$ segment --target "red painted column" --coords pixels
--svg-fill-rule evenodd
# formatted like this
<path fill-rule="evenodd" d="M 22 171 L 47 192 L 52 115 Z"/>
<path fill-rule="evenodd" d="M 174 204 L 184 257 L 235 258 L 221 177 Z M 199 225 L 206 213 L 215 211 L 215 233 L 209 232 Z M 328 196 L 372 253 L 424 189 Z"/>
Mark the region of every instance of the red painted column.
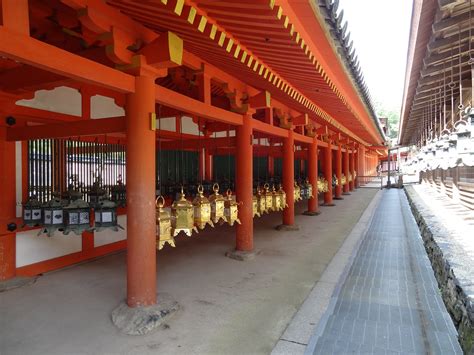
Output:
<path fill-rule="evenodd" d="M 342 147 L 340 143 L 338 143 L 338 148 L 336 152 L 336 163 L 335 161 L 336 166 L 335 168 L 336 172 L 336 176 L 338 183 L 338 184 L 335 189 L 335 199 L 340 200 L 342 199 Z"/>
<path fill-rule="evenodd" d="M 346 178 L 346 183 L 343 187 L 343 193 L 346 195 L 350 194 L 349 193 L 350 188 L 348 182 L 348 178 L 350 170 L 349 169 L 349 151 L 347 146 L 346 149 L 344 153 L 343 154 L 343 171 Z"/>
<path fill-rule="evenodd" d="M 139 76 L 135 80 L 135 93 L 127 95 L 126 104 L 126 132 L 127 138 L 126 155 L 127 163 L 126 167 L 127 209 L 127 304 L 131 307 L 148 306 L 156 303 L 156 238 L 155 185 L 155 131 L 150 129 L 150 115 L 155 109 L 155 86 L 153 77 Z"/>
<path fill-rule="evenodd" d="M 319 214 L 318 195 L 317 185 L 318 177 L 318 152 L 317 139 L 313 137 L 313 142 L 309 145 L 308 150 L 308 157 L 307 155 L 308 163 L 308 178 L 313 187 L 313 198 L 308 199 L 308 210 L 304 213 L 307 215 L 315 215 Z"/>
<path fill-rule="evenodd" d="M 236 226 L 236 251 L 253 251 L 253 212 L 252 208 L 253 202 L 253 149 L 252 126 L 252 119 L 250 115 L 243 115 L 243 125 L 237 127 L 236 132 L 236 179 L 235 183 L 236 187 L 236 200 L 241 203 L 238 214 L 241 224 Z"/>
<path fill-rule="evenodd" d="M 15 222 L 16 214 L 15 206 L 16 202 L 15 164 L 15 142 L 6 142 L 6 135 L 7 127 L 3 126 L 4 120 L 0 125 L 0 281 L 13 278 L 16 274 L 16 232 L 8 230 L 8 225 Z"/>
<path fill-rule="evenodd" d="M 213 177 L 212 164 L 212 155 L 210 154 L 210 150 L 209 148 L 205 148 L 205 153 L 204 157 L 205 161 L 204 160 L 205 170 L 205 180 L 208 181 L 212 181 Z"/>
<path fill-rule="evenodd" d="M 202 148 L 200 148 L 198 152 L 198 171 L 200 181 L 205 179 L 205 171 L 204 162 L 205 158 L 204 149 Z"/>
<path fill-rule="evenodd" d="M 282 182 L 283 188 L 286 193 L 286 199 L 288 207 L 283 210 L 283 226 L 293 226 L 294 224 L 294 166 L 294 133 L 291 128 L 288 133 L 288 137 L 283 140 L 283 171 Z"/>
<path fill-rule="evenodd" d="M 274 157 L 270 155 L 269 154 L 267 162 L 267 166 L 268 176 L 271 178 L 275 177 L 274 176 Z"/>
<path fill-rule="evenodd" d="M 329 191 L 324 194 L 324 205 L 327 206 L 334 206 L 333 200 L 332 177 L 332 154 L 331 143 L 328 143 L 328 147 L 324 148 L 324 172 L 325 178 L 328 182 L 328 190 Z"/>
<path fill-rule="evenodd" d="M 355 183 L 354 172 L 355 171 L 354 166 L 354 150 L 351 150 L 350 154 L 349 152 L 349 171 L 352 177 L 352 179 L 350 183 L 349 182 L 349 187 L 350 191 L 353 191 L 355 187 Z"/>

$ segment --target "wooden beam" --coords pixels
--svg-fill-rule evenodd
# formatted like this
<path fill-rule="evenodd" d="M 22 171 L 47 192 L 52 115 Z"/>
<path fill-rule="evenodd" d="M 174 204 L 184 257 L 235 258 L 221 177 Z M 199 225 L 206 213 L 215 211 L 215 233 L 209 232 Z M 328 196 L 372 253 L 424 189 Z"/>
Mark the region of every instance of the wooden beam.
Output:
<path fill-rule="evenodd" d="M 186 96 L 161 86 L 157 85 L 155 87 L 155 94 L 156 102 L 170 107 L 191 115 L 195 115 L 207 119 L 226 123 L 237 126 L 238 125 L 242 125 L 243 120 L 242 115 L 231 112 L 202 102 Z"/>
<path fill-rule="evenodd" d="M 80 120 L 72 122 L 41 125 L 22 127 L 12 127 L 7 129 L 7 141 L 22 141 L 34 139 L 61 138 L 88 135 L 93 135 L 115 133 L 125 131 L 125 121 L 123 117 L 112 117 L 114 118 L 109 118 L 93 120 Z"/>
<path fill-rule="evenodd" d="M 267 134 L 271 136 L 274 136 L 286 138 L 288 135 L 288 130 L 279 127 L 273 126 L 261 121 L 253 119 L 252 122 L 252 126 L 253 130 Z"/>
<path fill-rule="evenodd" d="M 19 34 L 4 27 L 0 27 L 0 55 L 23 63 L 86 83 L 108 88 L 125 93 L 132 93 L 135 89 L 135 82 L 134 77 L 114 69 L 79 56 L 25 35 Z"/>

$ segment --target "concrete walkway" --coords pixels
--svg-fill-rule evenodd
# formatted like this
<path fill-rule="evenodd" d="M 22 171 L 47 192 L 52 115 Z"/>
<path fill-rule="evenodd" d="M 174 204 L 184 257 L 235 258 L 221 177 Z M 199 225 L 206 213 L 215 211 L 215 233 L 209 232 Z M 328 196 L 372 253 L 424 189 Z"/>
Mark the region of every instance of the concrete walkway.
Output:
<path fill-rule="evenodd" d="M 225 252 L 234 247 L 235 229 L 223 226 L 209 228 L 191 238 L 181 236 L 177 240 L 177 248 L 166 248 L 158 253 L 158 291 L 169 295 L 178 301 L 181 308 L 163 329 L 145 336 L 126 336 L 119 333 L 110 320 L 110 314 L 126 295 L 126 275 L 125 252 L 45 275 L 29 286 L 0 293 L 0 355 L 22 354 L 221 354 L 269 354 L 293 317 L 343 244 L 366 208 L 378 191 L 374 189 L 360 189 L 338 202 L 336 207 L 322 207 L 322 214 L 315 217 L 304 216 L 305 202 L 296 205 L 296 222 L 300 227 L 299 232 L 277 232 L 273 228 L 281 222 L 281 213 L 274 213 L 255 220 L 255 246 L 260 253 L 253 260 L 242 262 L 224 257 Z"/>
<path fill-rule="evenodd" d="M 426 254 L 416 223 L 412 215 L 405 195 L 402 190 L 393 189 L 384 191 L 379 206 L 347 276 L 343 282 L 334 304 L 318 328 L 306 350 L 306 354 L 343 354 L 347 353 L 402 354 L 412 353 L 421 354 L 462 354 L 457 338 L 457 333 L 442 301 L 431 265 Z"/>

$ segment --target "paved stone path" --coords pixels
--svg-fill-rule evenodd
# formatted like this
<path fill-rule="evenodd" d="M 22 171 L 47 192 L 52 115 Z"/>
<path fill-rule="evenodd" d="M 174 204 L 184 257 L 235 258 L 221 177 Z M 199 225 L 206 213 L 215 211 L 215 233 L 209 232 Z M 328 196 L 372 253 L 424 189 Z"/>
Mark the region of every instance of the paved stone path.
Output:
<path fill-rule="evenodd" d="M 402 190 L 392 189 L 383 192 L 382 199 L 347 277 L 343 283 L 332 313 L 327 319 L 325 326 L 319 328 L 306 352 L 317 354 L 367 353 L 384 354 L 405 354 L 409 353 L 426 354 L 462 354 L 457 338 L 457 333 L 440 296 L 437 283 L 427 256 L 415 221 L 412 215 L 405 195 Z"/>

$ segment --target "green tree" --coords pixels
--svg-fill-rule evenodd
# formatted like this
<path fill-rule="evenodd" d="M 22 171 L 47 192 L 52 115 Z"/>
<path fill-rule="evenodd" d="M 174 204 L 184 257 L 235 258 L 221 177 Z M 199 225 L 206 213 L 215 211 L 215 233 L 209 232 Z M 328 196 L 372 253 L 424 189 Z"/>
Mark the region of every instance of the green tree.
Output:
<path fill-rule="evenodd" d="M 400 115 L 395 109 L 385 107 L 384 105 L 379 102 L 376 102 L 374 106 L 375 106 L 375 110 L 378 117 L 387 117 L 388 119 L 389 126 L 390 128 L 388 136 L 390 138 L 397 138 L 398 136 L 399 125 Z"/>

